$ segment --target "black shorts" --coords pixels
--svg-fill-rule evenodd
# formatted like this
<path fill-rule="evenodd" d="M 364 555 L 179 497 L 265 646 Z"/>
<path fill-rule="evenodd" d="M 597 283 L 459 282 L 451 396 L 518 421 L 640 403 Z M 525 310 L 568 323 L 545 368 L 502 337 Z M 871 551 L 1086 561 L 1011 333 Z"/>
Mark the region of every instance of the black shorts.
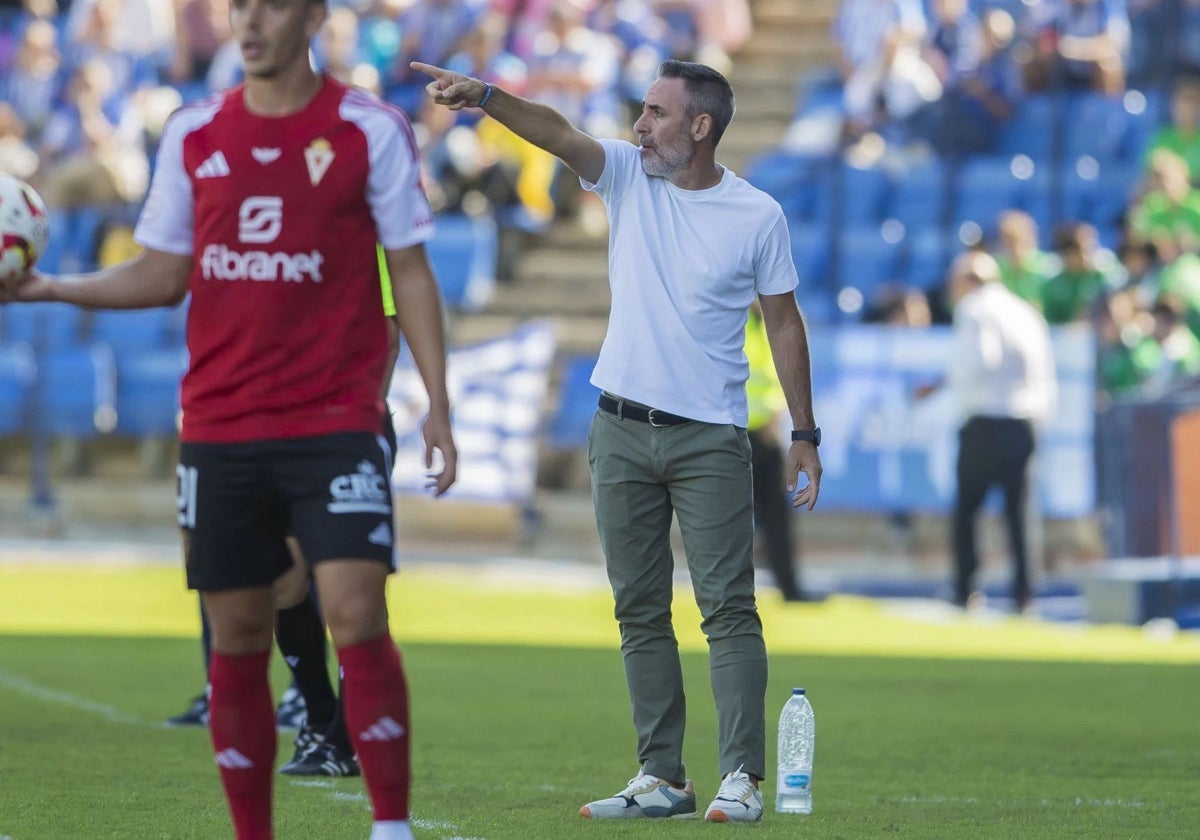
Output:
<path fill-rule="evenodd" d="M 390 478 L 394 452 L 382 435 L 348 432 L 321 436 L 230 444 L 182 443 L 178 469 L 178 518 L 183 534 L 187 584 L 192 589 L 216 591 L 269 585 L 292 565 L 283 539 L 295 535 L 309 564 L 331 559 L 374 559 L 394 569 L 392 500 Z"/>

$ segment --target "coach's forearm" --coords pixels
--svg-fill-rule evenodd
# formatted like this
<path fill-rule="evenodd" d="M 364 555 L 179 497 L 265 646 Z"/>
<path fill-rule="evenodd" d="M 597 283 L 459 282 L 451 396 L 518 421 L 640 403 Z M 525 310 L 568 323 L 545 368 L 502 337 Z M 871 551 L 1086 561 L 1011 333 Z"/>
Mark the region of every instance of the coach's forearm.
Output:
<path fill-rule="evenodd" d="M 520 137 L 560 158 L 567 152 L 567 143 L 576 129 L 563 115 L 551 107 L 524 99 L 493 86 L 491 95 L 483 108 L 488 115 L 507 127 Z"/>

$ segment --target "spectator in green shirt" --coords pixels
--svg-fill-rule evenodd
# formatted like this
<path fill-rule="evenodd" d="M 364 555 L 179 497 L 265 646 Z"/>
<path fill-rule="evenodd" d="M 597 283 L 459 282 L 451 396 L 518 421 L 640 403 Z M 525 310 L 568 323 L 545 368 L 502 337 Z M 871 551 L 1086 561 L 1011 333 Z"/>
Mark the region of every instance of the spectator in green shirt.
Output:
<path fill-rule="evenodd" d="M 1108 275 L 1097 267 L 1095 259 L 1098 248 L 1098 237 L 1094 226 L 1084 223 L 1070 223 L 1059 228 L 1055 234 L 1055 249 L 1062 261 L 1062 270 L 1043 284 L 1041 290 L 1041 306 L 1047 321 L 1052 325 L 1069 323 L 1086 317 L 1091 305 L 1103 292 L 1108 283 Z"/>
<path fill-rule="evenodd" d="M 1096 374 L 1101 405 L 1120 395 L 1136 391 L 1147 381 L 1162 362 L 1162 349 L 1153 336 L 1152 317 L 1138 305 L 1136 296 L 1132 291 L 1122 290 L 1108 295 L 1100 301 L 1096 309 L 1097 364 Z"/>
<path fill-rule="evenodd" d="M 1171 103 L 1171 122 L 1158 130 L 1151 143 L 1146 162 L 1155 152 L 1163 148 L 1183 158 L 1188 166 L 1192 184 L 1200 184 L 1200 79 L 1193 77 L 1185 77 L 1178 82 L 1174 90 Z"/>
<path fill-rule="evenodd" d="M 1187 324 L 1188 305 L 1181 297 L 1168 293 L 1160 296 L 1151 311 L 1154 319 L 1154 337 L 1162 351 L 1160 363 L 1147 384 L 1165 387 L 1184 379 L 1200 375 L 1200 341 Z"/>
<path fill-rule="evenodd" d="M 1131 209 L 1130 228 L 1134 235 L 1154 242 L 1165 261 L 1169 262 L 1185 251 L 1195 251 L 1200 244 L 1200 193 L 1191 186 L 1188 164 L 1183 157 L 1166 149 L 1158 149 L 1150 158 L 1148 185 L 1149 189 L 1138 204 Z"/>
<path fill-rule="evenodd" d="M 998 220 L 999 247 L 995 256 L 1001 270 L 1001 281 L 1013 293 L 1040 309 L 1042 303 L 1042 285 L 1057 272 L 1052 258 L 1038 249 L 1038 226 L 1029 214 L 1018 210 L 1010 210 L 1002 213 Z"/>

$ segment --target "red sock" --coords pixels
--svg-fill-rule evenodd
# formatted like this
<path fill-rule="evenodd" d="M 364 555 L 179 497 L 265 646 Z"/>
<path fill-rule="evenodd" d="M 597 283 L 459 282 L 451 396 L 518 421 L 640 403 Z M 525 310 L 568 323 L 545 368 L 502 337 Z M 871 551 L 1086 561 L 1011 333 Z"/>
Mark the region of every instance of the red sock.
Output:
<path fill-rule="evenodd" d="M 209 725 L 216 760 L 238 840 L 272 840 L 272 787 L 276 749 L 276 731 L 273 706 L 268 679 L 269 650 L 261 653 L 230 655 L 213 652 L 210 667 L 211 692 L 210 696 Z"/>
<path fill-rule="evenodd" d="M 409 715 L 407 687 L 399 652 L 390 635 L 381 636 L 337 651 L 344 678 L 343 699 L 346 722 L 372 802 L 375 821 L 399 821 L 409 819 L 410 759 Z"/>

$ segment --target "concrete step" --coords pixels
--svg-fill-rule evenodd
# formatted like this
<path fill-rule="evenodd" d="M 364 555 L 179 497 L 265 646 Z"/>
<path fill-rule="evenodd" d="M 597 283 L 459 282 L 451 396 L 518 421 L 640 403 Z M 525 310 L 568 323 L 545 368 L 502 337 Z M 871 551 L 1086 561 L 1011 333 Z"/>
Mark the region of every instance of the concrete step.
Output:
<path fill-rule="evenodd" d="M 830 62 L 835 52 L 827 30 L 817 27 L 795 29 L 788 27 L 757 32 L 739 53 L 737 59 L 766 59 L 780 62 L 780 72 L 783 73 Z"/>
<path fill-rule="evenodd" d="M 836 15 L 840 0 L 753 0 L 752 12 L 757 28 L 762 28 L 765 23 L 773 21 L 802 21 L 806 22 L 819 21 L 828 25 Z"/>

